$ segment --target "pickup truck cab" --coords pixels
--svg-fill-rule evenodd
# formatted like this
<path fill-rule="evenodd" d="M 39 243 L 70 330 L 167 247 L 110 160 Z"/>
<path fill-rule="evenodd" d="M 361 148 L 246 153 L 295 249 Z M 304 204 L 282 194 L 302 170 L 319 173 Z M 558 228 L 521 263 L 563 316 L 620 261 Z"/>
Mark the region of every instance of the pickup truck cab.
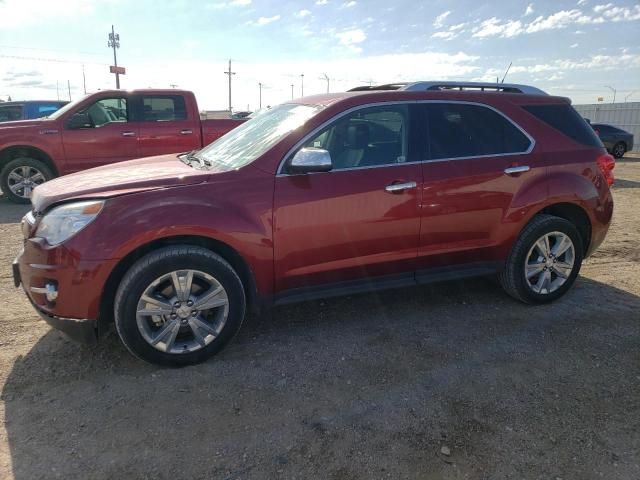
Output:
<path fill-rule="evenodd" d="M 147 89 L 130 91 L 118 90 L 100 91 L 68 104 L 44 119 L 9 122 L 0 125 L 0 188 L 9 199 L 17 203 L 28 203 L 33 188 L 55 177 L 99 166 L 147 156 L 184 152 L 199 149 L 215 140 L 243 121 L 231 119 L 200 120 L 199 111 L 194 94 L 188 91 L 172 89 L 168 90 Z"/>

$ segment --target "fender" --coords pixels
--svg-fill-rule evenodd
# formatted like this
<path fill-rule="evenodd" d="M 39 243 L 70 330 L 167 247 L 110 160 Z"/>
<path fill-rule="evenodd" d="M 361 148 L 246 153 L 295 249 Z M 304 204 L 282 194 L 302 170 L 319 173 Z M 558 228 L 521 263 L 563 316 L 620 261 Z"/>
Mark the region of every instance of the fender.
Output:
<path fill-rule="evenodd" d="M 235 181 L 202 184 L 141 192 L 109 199 L 97 221 L 91 224 L 68 242 L 67 247 L 72 253 L 93 260 L 120 260 L 140 247 L 161 239 L 183 236 L 193 236 L 202 237 L 226 244 L 237 252 L 255 274 L 256 287 L 260 295 L 270 295 L 273 290 L 273 249 L 272 224 L 273 177 L 257 170 L 255 175 L 245 177 L 244 188 L 239 192 Z"/>

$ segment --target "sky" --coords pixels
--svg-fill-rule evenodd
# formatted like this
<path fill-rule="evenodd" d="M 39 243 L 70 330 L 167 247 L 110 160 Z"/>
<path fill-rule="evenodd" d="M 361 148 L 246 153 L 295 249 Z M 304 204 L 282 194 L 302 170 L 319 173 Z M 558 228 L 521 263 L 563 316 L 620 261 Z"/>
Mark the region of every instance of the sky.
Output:
<path fill-rule="evenodd" d="M 433 1 L 343 0 L 0 0 L 0 99 L 68 99 L 83 96 L 83 68 L 88 92 L 115 87 L 115 77 L 108 72 L 114 56 L 107 43 L 112 23 L 120 37 L 117 62 L 128 70 L 121 78 L 121 88 L 176 87 L 195 91 L 201 110 L 228 109 L 227 61 L 232 58 L 232 104 L 233 110 L 258 109 L 262 84 L 262 106 L 274 105 L 302 95 L 302 81 L 305 95 L 344 90 L 361 85 L 423 80 L 497 81 L 513 62 L 504 82 L 531 84 L 553 94 L 571 97 L 574 103 L 612 102 L 615 90 L 615 102 L 640 101 L 640 2 L 631 0 L 600 0 L 480 2 L 476 0 Z"/>

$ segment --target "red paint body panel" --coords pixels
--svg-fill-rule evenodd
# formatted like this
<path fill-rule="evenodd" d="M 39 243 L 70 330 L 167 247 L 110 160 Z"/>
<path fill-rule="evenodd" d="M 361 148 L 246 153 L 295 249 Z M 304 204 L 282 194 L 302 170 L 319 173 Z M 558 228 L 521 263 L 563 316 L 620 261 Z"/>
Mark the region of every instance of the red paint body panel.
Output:
<path fill-rule="evenodd" d="M 174 89 L 168 90 L 147 89 L 130 91 L 120 90 L 104 90 L 87 96 L 75 103 L 58 117 L 30 121 L 6 122 L 0 125 L 0 154 L 7 149 L 18 147 L 37 149 L 50 159 L 58 175 L 63 175 L 99 166 L 143 157 L 174 153 L 179 153 L 201 148 L 241 124 L 245 120 L 200 120 L 198 105 L 192 92 Z M 115 96 L 122 96 L 130 100 L 140 95 L 161 95 L 176 95 L 184 97 L 187 118 L 183 120 L 150 122 L 140 122 L 136 121 L 108 123 L 98 128 L 72 130 L 66 127 L 69 118 L 98 100 Z"/>
<path fill-rule="evenodd" d="M 503 262 L 521 230 L 533 216 L 549 205 L 564 203 L 583 209 L 591 222 L 590 254 L 602 241 L 610 223 L 613 206 L 611 194 L 596 161 L 605 149 L 581 146 L 537 120 L 517 105 L 564 102 L 556 97 L 459 92 L 358 92 L 305 98 L 299 102 L 324 106 L 299 129 L 286 135 L 252 163 L 236 170 L 195 170 L 169 155 L 110 165 L 49 182 L 34 189 L 34 211 L 45 212 L 56 204 L 81 198 L 105 198 L 105 205 L 95 221 L 59 247 L 48 247 L 40 240 L 29 238 L 18 261 L 24 287 L 43 285 L 42 265 L 51 266 L 62 292 L 74 288 L 74 301 L 61 299 L 48 313 L 75 318 L 96 318 L 106 278 L 127 255 L 157 240 L 188 236 L 202 237 L 224 243 L 242 257 L 252 273 L 259 296 L 269 298 L 284 291 L 312 285 L 417 272 L 430 268 L 480 262 Z M 389 102 L 413 102 L 432 100 L 456 100 L 489 104 L 509 116 L 537 141 L 530 154 L 401 164 L 301 175 L 278 175 L 278 167 L 290 151 L 303 137 L 340 113 L 357 106 Z M 415 182 L 417 187 L 397 194 L 386 193 L 385 187 L 393 182 Z M 513 176 L 504 175 L 505 167 L 528 165 L 532 170 Z M 42 299 L 30 294 L 35 303 L 43 308 Z"/>

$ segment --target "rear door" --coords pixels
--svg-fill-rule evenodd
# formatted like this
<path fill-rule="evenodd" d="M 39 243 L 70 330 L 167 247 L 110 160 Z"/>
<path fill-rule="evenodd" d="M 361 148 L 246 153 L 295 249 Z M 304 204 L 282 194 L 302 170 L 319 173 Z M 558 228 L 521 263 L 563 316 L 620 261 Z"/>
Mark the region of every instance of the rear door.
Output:
<path fill-rule="evenodd" d="M 131 115 L 129 100 L 126 95 L 115 95 L 97 100 L 87 107 L 76 113 L 86 113 L 91 121 L 81 128 L 71 129 L 67 123 L 62 134 L 66 160 L 66 172 L 69 173 L 116 162 L 137 158 L 137 143 L 138 129 L 136 124 L 130 121 Z"/>
<path fill-rule="evenodd" d="M 135 115 L 139 129 L 138 153 L 140 157 L 144 157 L 172 153 L 179 153 L 201 148 L 200 127 L 198 112 L 193 112 L 189 115 L 185 99 L 183 95 L 149 94 L 135 97 Z"/>
<path fill-rule="evenodd" d="M 406 104 L 363 108 L 339 118 L 310 138 L 304 146 L 326 149 L 331 155 L 334 167 L 328 172 L 294 175 L 283 173 L 276 177 L 274 205 L 274 237 L 276 289 L 280 291 L 380 276 L 397 275 L 413 281 L 419 234 L 420 208 L 421 167 L 409 145 L 410 109 Z"/>
<path fill-rule="evenodd" d="M 539 188 L 545 188 L 544 179 L 545 169 L 539 166 L 533 153 L 534 142 L 525 132 L 498 111 L 486 105 L 461 102 L 436 102 L 422 104 L 424 139 L 429 139 L 425 144 L 423 171 L 424 178 L 422 219 L 418 257 L 418 281 L 422 275 L 430 275 L 429 269 L 464 265 L 476 273 L 492 268 L 494 262 L 502 258 L 500 249 L 512 229 L 507 218 L 515 196 L 526 185 L 539 184 Z"/>

